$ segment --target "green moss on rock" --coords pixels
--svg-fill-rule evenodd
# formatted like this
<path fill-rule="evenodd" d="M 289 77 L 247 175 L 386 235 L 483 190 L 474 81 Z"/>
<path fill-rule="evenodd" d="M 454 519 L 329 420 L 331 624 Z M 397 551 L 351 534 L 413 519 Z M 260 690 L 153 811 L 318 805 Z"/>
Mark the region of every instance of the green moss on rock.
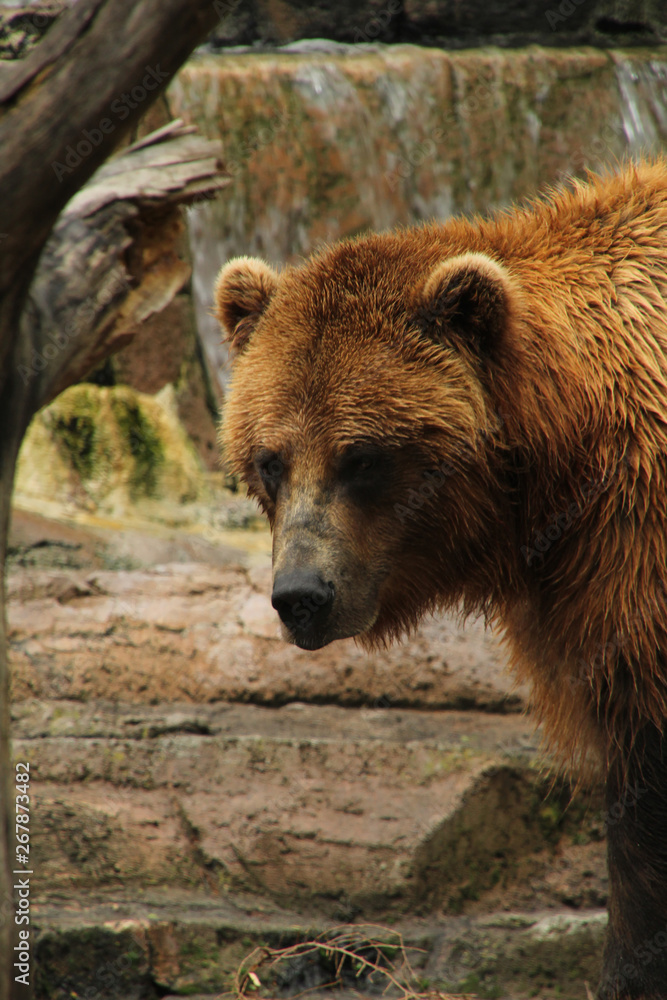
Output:
<path fill-rule="evenodd" d="M 155 396 L 143 394 L 126 386 L 107 387 L 84 383 L 70 388 L 36 416 L 28 429 L 19 458 L 16 481 L 16 494 L 26 502 L 65 503 L 90 511 L 120 514 L 133 505 L 160 500 L 181 504 L 206 498 L 208 491 L 207 479 L 200 459 L 179 420 L 173 387 L 167 386 Z"/>
<path fill-rule="evenodd" d="M 82 479 L 89 479 L 93 471 L 94 452 L 96 433 L 94 418 L 89 414 L 79 413 L 68 417 L 62 414 L 54 415 L 52 427 L 54 433 L 61 443 L 72 464 Z"/>
<path fill-rule="evenodd" d="M 136 401 L 121 397 L 116 397 L 111 400 L 112 409 L 129 454 L 134 461 L 134 465 L 129 474 L 130 495 L 135 500 L 139 495 L 154 496 L 156 491 L 159 471 L 165 460 L 163 443 L 153 424 Z"/>

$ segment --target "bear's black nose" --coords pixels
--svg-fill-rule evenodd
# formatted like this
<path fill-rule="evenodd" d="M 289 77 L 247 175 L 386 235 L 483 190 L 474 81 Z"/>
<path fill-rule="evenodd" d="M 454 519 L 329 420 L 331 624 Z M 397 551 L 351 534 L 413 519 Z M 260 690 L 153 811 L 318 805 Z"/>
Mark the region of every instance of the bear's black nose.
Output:
<path fill-rule="evenodd" d="M 316 633 L 321 629 L 333 606 L 334 589 L 332 584 L 324 582 L 315 571 L 299 569 L 277 574 L 274 580 L 272 604 L 283 622 L 291 632 L 297 634 Z"/>

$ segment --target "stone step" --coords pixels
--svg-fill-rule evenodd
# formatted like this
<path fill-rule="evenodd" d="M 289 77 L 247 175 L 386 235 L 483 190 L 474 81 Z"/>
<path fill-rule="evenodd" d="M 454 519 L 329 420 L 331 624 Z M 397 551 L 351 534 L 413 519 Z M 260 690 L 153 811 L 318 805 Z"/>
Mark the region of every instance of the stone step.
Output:
<path fill-rule="evenodd" d="M 156 1000 L 167 993 L 208 997 L 230 987 L 233 971 L 255 945 L 286 946 L 342 923 L 376 921 L 401 929 L 407 943 L 427 948 L 416 962 L 424 984 L 517 1000 L 530 995 L 585 1000 L 585 981 L 595 982 L 606 903 L 605 822 L 599 797 L 581 792 L 572 800 L 567 783 L 553 778 L 530 720 L 519 714 L 526 691 L 512 692 L 501 648 L 479 623 L 463 631 L 454 619 L 436 618 L 414 641 L 380 656 L 363 655 L 352 643 L 339 643 L 312 657 L 276 640 L 269 599 L 268 555 L 260 546 L 253 555 L 206 546 L 180 531 L 140 546 L 139 534 L 120 529 L 108 543 L 99 529 L 56 526 L 45 519 L 14 519 L 15 557 L 9 580 L 14 678 L 13 733 L 15 759 L 31 763 L 31 897 L 36 924 L 37 996 L 57 1000 L 76 995 L 96 1000 Z M 273 995 L 315 990 L 332 971 L 320 961 L 293 963 Z M 145 557 L 145 565 L 115 562 L 120 547 Z M 353 982 L 365 997 L 372 985 Z"/>
<path fill-rule="evenodd" d="M 14 754 L 30 764 L 35 894 L 48 899 L 54 892 L 162 886 L 229 894 L 256 892 L 293 907 L 315 906 L 335 919 L 441 910 L 448 913 L 490 912 L 497 906 L 600 906 L 605 904 L 604 823 L 599 799 L 581 793 L 573 801 L 567 784 L 549 775 L 530 722 L 521 716 L 357 709 L 299 704 L 273 709 L 250 705 L 163 706 L 30 702 L 14 705 Z"/>
<path fill-rule="evenodd" d="M 313 653 L 288 645 L 279 637 L 278 618 L 270 602 L 271 580 L 270 537 L 267 528 L 253 533 L 257 548 L 251 555 L 234 546 L 229 532 L 215 535 L 217 548 L 190 530 L 157 533 L 156 525 L 147 525 L 141 541 L 134 530 L 103 531 L 100 527 L 67 526 L 14 511 L 13 558 L 7 582 L 9 635 L 14 699 L 107 699 L 144 704 L 187 701 L 201 705 L 226 700 L 278 705 L 293 701 L 393 707 L 472 709 L 516 713 L 526 705 L 527 689 L 514 686 L 507 670 L 507 658 L 497 638 L 479 621 L 470 621 L 464 630 L 453 615 L 440 615 L 427 622 L 411 640 L 380 653 L 364 653 L 350 638 Z M 248 533 L 238 532 L 237 545 L 248 544 Z"/>
<path fill-rule="evenodd" d="M 57 905 L 38 905 L 34 909 L 37 997 L 102 997 L 106 1000 L 148 1000 L 165 994 L 210 996 L 231 988 L 234 973 L 255 947 L 285 948 L 334 929 L 327 916 L 298 914 L 249 898 L 237 903 L 173 891 L 161 893 L 126 894 L 90 900 L 83 907 L 64 897 Z M 606 915 L 603 910 L 577 914 L 561 910 L 548 912 L 513 912 L 480 917 L 414 918 L 362 931 L 377 940 L 395 944 L 400 934 L 412 967 L 419 976 L 418 990 L 471 991 L 482 997 L 559 997 L 563 1000 L 586 1000 L 586 982 L 593 988 L 598 975 Z M 318 953 L 282 965 L 279 978 L 268 977 L 263 967 L 257 970 L 260 980 L 271 989 L 270 996 L 288 996 L 304 989 L 312 991 L 332 979 L 332 960 Z M 351 974 L 348 985 L 378 996 L 378 989 Z"/>

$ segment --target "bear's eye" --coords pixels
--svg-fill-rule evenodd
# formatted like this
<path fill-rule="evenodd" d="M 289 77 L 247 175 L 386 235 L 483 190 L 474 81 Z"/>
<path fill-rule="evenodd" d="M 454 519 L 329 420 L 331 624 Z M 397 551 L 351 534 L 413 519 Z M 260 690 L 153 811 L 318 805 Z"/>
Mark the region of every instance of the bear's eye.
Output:
<path fill-rule="evenodd" d="M 285 461 L 278 453 L 267 450 L 262 450 L 255 457 L 254 462 L 254 466 L 269 496 L 274 500 L 276 495 L 281 481 L 285 472 Z"/>
<path fill-rule="evenodd" d="M 348 480 L 366 476 L 378 467 L 381 457 L 379 450 L 368 447 L 355 447 L 349 449 L 342 455 L 339 466 L 339 475 L 344 479 Z"/>
<path fill-rule="evenodd" d="M 393 462 L 390 454 L 384 449 L 371 445 L 350 446 L 340 457 L 336 471 L 337 480 L 354 501 L 366 505 L 381 502 L 391 483 Z"/>

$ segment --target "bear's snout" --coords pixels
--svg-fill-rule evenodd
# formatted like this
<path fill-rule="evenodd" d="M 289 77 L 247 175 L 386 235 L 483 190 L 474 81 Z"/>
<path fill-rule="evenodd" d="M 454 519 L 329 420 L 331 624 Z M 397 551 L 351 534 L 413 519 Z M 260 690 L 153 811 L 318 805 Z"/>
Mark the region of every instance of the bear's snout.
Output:
<path fill-rule="evenodd" d="M 334 585 L 330 582 L 325 582 L 317 572 L 307 569 L 297 569 L 276 574 L 272 595 L 272 605 L 278 613 L 283 624 L 288 630 L 295 643 L 303 648 L 314 649 L 323 644 L 323 630 L 332 609 L 334 601 Z"/>

